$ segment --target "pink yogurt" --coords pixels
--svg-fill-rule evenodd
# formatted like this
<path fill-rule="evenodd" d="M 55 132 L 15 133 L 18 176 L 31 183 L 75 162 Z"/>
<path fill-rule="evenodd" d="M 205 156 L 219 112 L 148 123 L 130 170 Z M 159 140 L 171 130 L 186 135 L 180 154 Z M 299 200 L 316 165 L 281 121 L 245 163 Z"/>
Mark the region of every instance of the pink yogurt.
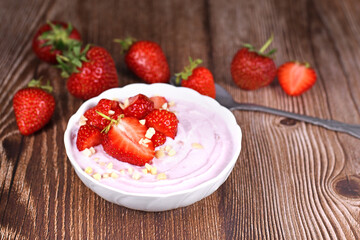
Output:
<path fill-rule="evenodd" d="M 176 102 L 169 110 L 175 112 L 179 120 L 177 136 L 173 139 L 167 138 L 166 143 L 162 146 L 157 147 L 156 151 L 166 146 L 170 146 L 177 153 L 172 156 L 166 155 L 158 159 L 154 158 L 150 164 L 157 169 L 157 174 L 143 173 L 144 167 L 135 166 L 118 160 L 106 154 L 101 145 L 95 147 L 95 153 L 89 157 L 78 151 L 76 144 L 76 135 L 80 125 L 75 123 L 71 131 L 71 150 L 79 166 L 84 170 L 90 167 L 92 171 L 91 175 L 97 174 L 101 176 L 100 183 L 131 193 L 143 193 L 164 194 L 176 192 L 192 188 L 213 178 L 219 174 L 229 162 L 232 158 L 231 152 L 234 147 L 231 141 L 230 130 L 226 127 L 223 119 L 217 113 L 205 108 L 198 104 L 181 100 L 181 102 Z M 164 173 L 167 179 L 159 180 L 158 173 Z M 103 176 L 111 175 L 112 172 L 116 173 L 117 178 L 108 177 L 104 178 Z M 194 148 L 193 143 L 200 144 L 203 148 Z M 140 179 L 134 179 L 134 173 Z"/>

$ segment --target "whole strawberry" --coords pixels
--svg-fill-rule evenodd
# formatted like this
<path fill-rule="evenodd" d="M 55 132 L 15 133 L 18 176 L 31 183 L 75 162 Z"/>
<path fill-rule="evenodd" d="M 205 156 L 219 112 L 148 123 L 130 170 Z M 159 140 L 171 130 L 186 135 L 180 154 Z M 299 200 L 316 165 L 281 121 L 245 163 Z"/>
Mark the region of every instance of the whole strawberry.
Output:
<path fill-rule="evenodd" d="M 93 126 L 85 124 L 86 125 L 83 125 L 79 128 L 76 141 L 76 145 L 79 151 L 83 151 L 87 148 L 94 147 L 102 143 L 103 137 L 103 133 L 102 135 L 101 130 Z"/>
<path fill-rule="evenodd" d="M 45 86 L 41 86 L 40 81 L 36 80 L 32 80 L 29 84 L 27 88 L 20 90 L 14 95 L 13 100 L 13 107 L 16 119 L 17 124 L 21 134 L 25 135 L 29 135 L 39 130 L 49 122 L 53 114 L 55 107 L 55 100 L 53 96 L 46 91 L 52 92 L 52 88 L 49 84 Z"/>
<path fill-rule="evenodd" d="M 206 95 L 210 97 L 215 98 L 216 93 L 214 80 L 213 76 L 209 69 L 202 67 L 197 67 L 203 61 L 200 59 L 196 59 L 194 62 L 190 56 L 189 58 L 190 65 L 186 67 L 183 72 L 175 74 L 176 78 L 176 84 L 179 84 L 181 81 L 181 86 L 190 88 L 195 90 L 201 94 Z"/>
<path fill-rule="evenodd" d="M 99 112 L 104 114 L 108 116 L 110 118 L 116 120 L 123 112 L 119 105 L 119 102 L 115 100 L 103 99 L 101 99 L 97 105 L 89 109 L 84 113 L 84 117 L 86 118 L 86 124 L 93 126 L 101 130 L 103 130 L 110 122 L 111 121 L 105 118 L 104 118 L 98 114 Z"/>
<path fill-rule="evenodd" d="M 62 70 L 61 76 L 68 78 L 67 83 L 67 89 L 75 97 L 85 100 L 96 96 L 108 89 L 113 88 L 118 86 L 118 77 L 114 62 L 111 56 L 107 50 L 101 47 L 88 45 L 83 49 L 79 46 L 75 46 L 73 47 L 62 55 L 58 55 L 57 58 L 59 63 L 58 67 Z"/>
<path fill-rule="evenodd" d="M 73 28 L 71 24 L 62 22 L 54 21 L 49 22 L 39 28 L 32 40 L 32 47 L 34 52 L 38 57 L 40 59 L 46 62 L 53 64 L 57 63 L 56 55 L 60 54 L 70 46 L 78 43 L 82 40 L 80 34 L 77 29 Z"/>
<path fill-rule="evenodd" d="M 150 128 L 151 127 L 155 129 L 156 131 L 161 133 L 168 137 L 174 139 L 177 134 L 178 127 L 178 123 L 179 121 L 174 113 L 167 110 L 161 109 L 155 109 L 149 113 L 145 118 L 145 122 L 146 126 Z"/>
<path fill-rule="evenodd" d="M 296 61 L 294 62 L 287 62 L 283 64 L 278 68 L 278 72 L 277 74 L 279 83 L 282 88 L 288 95 L 292 96 L 296 96 L 300 95 L 311 88 L 315 84 L 317 77 L 316 72 L 312 69 L 308 63 L 301 63 Z"/>
<path fill-rule="evenodd" d="M 231 66 L 231 73 L 234 83 L 238 85 L 241 89 L 248 90 L 253 90 L 269 85 L 275 78 L 277 71 L 276 65 L 273 60 L 270 56 L 276 51 L 275 49 L 271 50 L 267 53 L 263 53 L 271 43 L 274 37 L 271 37 L 258 52 L 253 46 L 249 44 L 245 44 L 235 55 L 232 61 Z"/>
<path fill-rule="evenodd" d="M 127 38 L 123 40 L 116 39 L 115 42 L 119 42 L 122 46 L 122 50 L 126 52 L 125 57 L 125 62 L 127 66 L 133 73 L 144 81 L 148 83 L 167 83 L 170 78 L 170 72 L 168 63 L 165 55 L 161 48 L 157 43 L 150 41 L 137 41 L 132 38 Z"/>
<path fill-rule="evenodd" d="M 129 103 L 128 107 L 127 105 L 123 110 L 125 116 L 130 117 L 134 117 L 138 119 L 142 119 L 150 112 L 154 109 L 154 102 L 152 101 L 146 96 L 142 94 L 138 94 L 135 96 L 131 97 L 128 99 Z"/>

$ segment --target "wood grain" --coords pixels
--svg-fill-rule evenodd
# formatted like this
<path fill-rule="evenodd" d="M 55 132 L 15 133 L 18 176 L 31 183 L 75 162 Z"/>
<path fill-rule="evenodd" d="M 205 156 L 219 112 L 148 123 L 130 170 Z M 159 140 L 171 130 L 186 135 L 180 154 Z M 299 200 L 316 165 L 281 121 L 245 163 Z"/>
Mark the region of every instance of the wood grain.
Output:
<path fill-rule="evenodd" d="M 166 54 L 172 73 L 181 71 L 190 57 L 204 59 L 203 65 L 211 69 L 216 82 L 227 88 L 237 101 L 254 103 L 294 112 L 356 124 L 360 124 L 360 42 L 360 6 L 356 0 L 331 1 L 319 0 L 283 1 L 279 0 L 227 1 L 214 0 L 194 1 L 133 1 L 129 0 L 89 1 L 19 1 L 3 0 L 0 4 L 0 111 L 0 239 L 360 239 L 360 139 L 300 122 L 260 113 L 235 111 L 234 114 L 244 133 L 241 154 L 230 177 L 214 194 L 188 207 L 157 213 L 136 211 L 112 204 L 99 197 L 85 186 L 76 175 L 65 153 L 63 135 L 69 118 L 83 102 L 68 93 L 57 69 L 37 59 L 31 48 L 31 40 L 37 28 L 48 19 L 57 19 L 71 22 L 79 29 L 85 42 L 102 46 L 109 50 L 115 61 L 118 72 L 120 86 L 140 81 L 126 67 L 118 45 L 111 40 L 128 36 L 159 42 Z M 276 37 L 272 46 L 277 48 L 275 61 L 278 66 L 289 60 L 308 61 L 316 70 L 319 80 L 310 91 L 298 97 L 288 97 L 276 81 L 268 87 L 253 91 L 242 91 L 231 81 L 230 64 L 233 56 L 244 42 L 260 47 L 272 33 Z M 42 130 L 28 137 L 21 136 L 17 128 L 12 108 L 12 96 L 32 78 L 40 76 L 49 79 L 55 88 L 56 110 L 51 122 Z"/>

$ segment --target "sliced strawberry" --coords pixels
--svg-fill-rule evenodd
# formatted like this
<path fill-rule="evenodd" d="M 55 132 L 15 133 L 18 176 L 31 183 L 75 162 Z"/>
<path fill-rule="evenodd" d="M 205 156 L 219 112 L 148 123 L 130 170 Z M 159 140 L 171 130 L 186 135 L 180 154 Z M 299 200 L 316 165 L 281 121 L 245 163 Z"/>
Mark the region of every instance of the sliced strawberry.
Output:
<path fill-rule="evenodd" d="M 148 127 L 152 127 L 157 131 L 163 133 L 165 136 L 170 137 L 174 139 L 177 133 L 178 121 L 177 117 L 174 113 L 167 110 L 159 109 L 155 109 L 147 115 L 145 119 L 146 121 L 146 126 Z"/>
<path fill-rule="evenodd" d="M 284 91 L 289 95 L 293 96 L 297 96 L 303 93 L 309 89 L 315 84 L 317 77 L 315 71 L 309 67 L 309 64 L 302 64 L 298 62 L 288 62 L 279 67 L 277 74 L 278 76 L 279 83 Z"/>
<path fill-rule="evenodd" d="M 152 136 L 151 140 L 154 146 L 155 149 L 157 146 L 161 146 L 162 145 L 166 142 L 166 138 L 165 134 L 164 134 L 160 132 L 156 131 L 154 135 Z"/>
<path fill-rule="evenodd" d="M 149 162 L 154 158 L 155 154 L 153 143 L 151 141 L 147 142 L 141 142 L 145 139 L 145 135 L 147 131 L 147 127 L 141 124 L 138 119 L 131 117 L 125 117 L 120 119 L 119 119 L 117 123 L 111 126 L 109 132 L 105 135 L 103 143 L 104 151 L 113 157 L 121 161 L 127 162 L 135 165 L 142 166 Z"/>
<path fill-rule="evenodd" d="M 98 145 L 101 144 L 103 137 L 103 133 L 102 135 L 101 130 L 93 126 L 89 125 L 84 125 L 79 128 L 77 136 L 76 144 L 79 151 L 83 151 L 87 148 L 93 147 Z"/>
<path fill-rule="evenodd" d="M 119 105 L 119 102 L 118 102 L 114 100 L 105 99 L 101 99 L 98 104 L 94 107 L 90 109 L 89 109 L 84 113 L 84 117 L 88 118 L 87 119 L 87 124 L 94 126 L 102 130 L 103 129 L 110 123 L 110 121 L 104 118 L 97 113 L 97 111 L 102 113 L 116 120 L 120 114 L 124 113 L 123 112 Z"/>
<path fill-rule="evenodd" d="M 150 112 L 154 109 L 154 103 L 146 96 L 142 94 L 137 95 L 129 98 L 129 105 L 123 110 L 126 117 L 134 117 L 138 119 L 142 119 Z"/>
<path fill-rule="evenodd" d="M 161 96 L 152 96 L 154 97 L 150 97 L 150 99 L 153 103 L 154 101 L 154 109 L 159 109 L 163 107 L 165 103 L 168 103 L 167 99 L 165 97 Z"/>

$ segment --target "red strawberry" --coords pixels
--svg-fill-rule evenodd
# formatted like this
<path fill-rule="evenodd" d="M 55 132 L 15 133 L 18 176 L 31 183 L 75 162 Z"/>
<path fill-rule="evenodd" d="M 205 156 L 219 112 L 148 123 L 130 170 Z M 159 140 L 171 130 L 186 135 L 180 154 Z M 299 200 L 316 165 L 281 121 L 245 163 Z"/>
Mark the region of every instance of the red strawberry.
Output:
<path fill-rule="evenodd" d="M 62 68 L 62 77 L 68 77 L 67 83 L 67 87 L 70 93 L 76 97 L 85 100 L 96 96 L 108 89 L 118 86 L 118 77 L 114 62 L 111 56 L 107 50 L 101 47 L 88 45 L 82 51 L 78 45 L 68 51 L 64 52 L 64 55 L 58 55 L 59 68 Z"/>
<path fill-rule="evenodd" d="M 150 100 L 154 103 L 154 107 L 155 109 L 159 109 L 163 107 L 165 103 L 168 103 L 167 99 L 165 97 L 161 96 L 152 96 L 154 97 L 150 97 Z"/>
<path fill-rule="evenodd" d="M 301 94 L 311 88 L 316 82 L 317 76 L 314 70 L 310 67 L 308 63 L 302 64 L 298 62 L 287 62 L 280 66 L 278 70 L 278 77 L 279 83 L 284 91 L 289 95 L 293 96 L 297 96 Z"/>
<path fill-rule="evenodd" d="M 29 87 L 18 91 L 13 98 L 13 107 L 15 114 L 17 124 L 21 134 L 25 135 L 29 135 L 41 129 L 45 125 L 49 122 L 53 114 L 55 107 L 55 101 L 54 97 L 45 90 L 52 91 L 52 88 L 49 84 L 45 86 L 41 86 L 40 81 L 33 80 L 29 83 Z"/>
<path fill-rule="evenodd" d="M 102 135 L 101 130 L 93 126 L 87 124 L 80 127 L 77 134 L 76 145 L 79 151 L 83 151 L 87 148 L 93 147 L 98 145 L 101 144 L 103 137 L 103 133 Z"/>
<path fill-rule="evenodd" d="M 231 73 L 234 83 L 244 90 L 254 90 L 268 85 L 274 80 L 277 71 L 276 66 L 272 58 L 269 57 L 277 50 L 273 49 L 266 54 L 263 54 L 267 47 L 272 43 L 273 37 L 271 37 L 258 52 L 249 44 L 245 44 L 244 47 L 239 50 L 234 57 L 231 64 Z"/>
<path fill-rule="evenodd" d="M 39 28 L 34 37 L 32 41 L 32 46 L 33 50 L 38 57 L 39 58 L 44 61 L 53 64 L 57 63 L 56 55 L 62 54 L 62 51 L 68 49 L 69 45 L 79 44 L 81 40 L 80 33 L 69 23 L 60 22 L 56 21 L 51 21 L 44 25 Z"/>
<path fill-rule="evenodd" d="M 119 102 L 117 101 L 106 99 L 101 99 L 98 104 L 94 107 L 89 109 L 84 113 L 84 117 L 87 119 L 86 123 L 90 125 L 94 126 L 100 129 L 101 130 L 105 128 L 110 122 L 110 120 L 104 118 L 98 114 L 98 112 L 102 113 L 108 116 L 112 119 L 116 120 L 123 112 L 119 105 Z"/>
<path fill-rule="evenodd" d="M 178 121 L 177 117 L 174 113 L 167 110 L 159 109 L 154 109 L 153 111 L 148 114 L 145 118 L 146 122 L 145 123 L 147 127 L 152 127 L 157 131 L 162 133 L 166 136 L 174 139 L 177 133 Z"/>
<path fill-rule="evenodd" d="M 201 94 L 206 95 L 210 97 L 215 98 L 216 91 L 215 89 L 215 85 L 212 73 L 207 68 L 203 67 L 197 67 L 198 64 L 202 63 L 202 59 L 196 59 L 194 62 L 191 57 L 189 58 L 190 64 L 190 65 L 186 67 L 184 71 L 180 73 L 175 74 L 176 78 L 176 80 L 175 80 L 177 84 L 181 81 L 181 86 L 190 88 L 195 90 Z"/>
<path fill-rule="evenodd" d="M 157 43 L 150 41 L 137 41 L 132 38 L 126 38 L 125 40 L 121 40 L 117 39 L 115 41 L 121 43 L 123 51 L 126 51 L 125 62 L 130 70 L 136 75 L 143 80 L 148 83 L 165 83 L 169 81 L 170 76 L 170 72 L 168 64 L 166 57 L 161 48 Z"/>
<path fill-rule="evenodd" d="M 151 140 L 154 146 L 155 149 L 158 145 L 159 146 L 163 145 L 166 141 L 166 136 L 163 134 L 157 131 L 156 131 L 154 135 L 152 136 Z"/>
<path fill-rule="evenodd" d="M 134 117 L 138 119 L 142 119 L 150 112 L 154 109 L 154 103 L 146 96 L 142 94 L 137 95 L 129 98 L 129 105 L 122 111 L 124 111 L 124 115 L 128 117 Z"/>
<path fill-rule="evenodd" d="M 127 162 L 135 165 L 142 166 L 149 162 L 154 158 L 155 154 L 153 143 L 149 139 L 149 142 L 140 143 L 145 139 L 145 135 L 147 131 L 147 127 L 139 123 L 138 119 L 131 117 L 125 117 L 120 119 L 110 127 L 110 129 L 104 138 L 103 145 L 104 151 L 111 156 L 121 161 Z"/>

